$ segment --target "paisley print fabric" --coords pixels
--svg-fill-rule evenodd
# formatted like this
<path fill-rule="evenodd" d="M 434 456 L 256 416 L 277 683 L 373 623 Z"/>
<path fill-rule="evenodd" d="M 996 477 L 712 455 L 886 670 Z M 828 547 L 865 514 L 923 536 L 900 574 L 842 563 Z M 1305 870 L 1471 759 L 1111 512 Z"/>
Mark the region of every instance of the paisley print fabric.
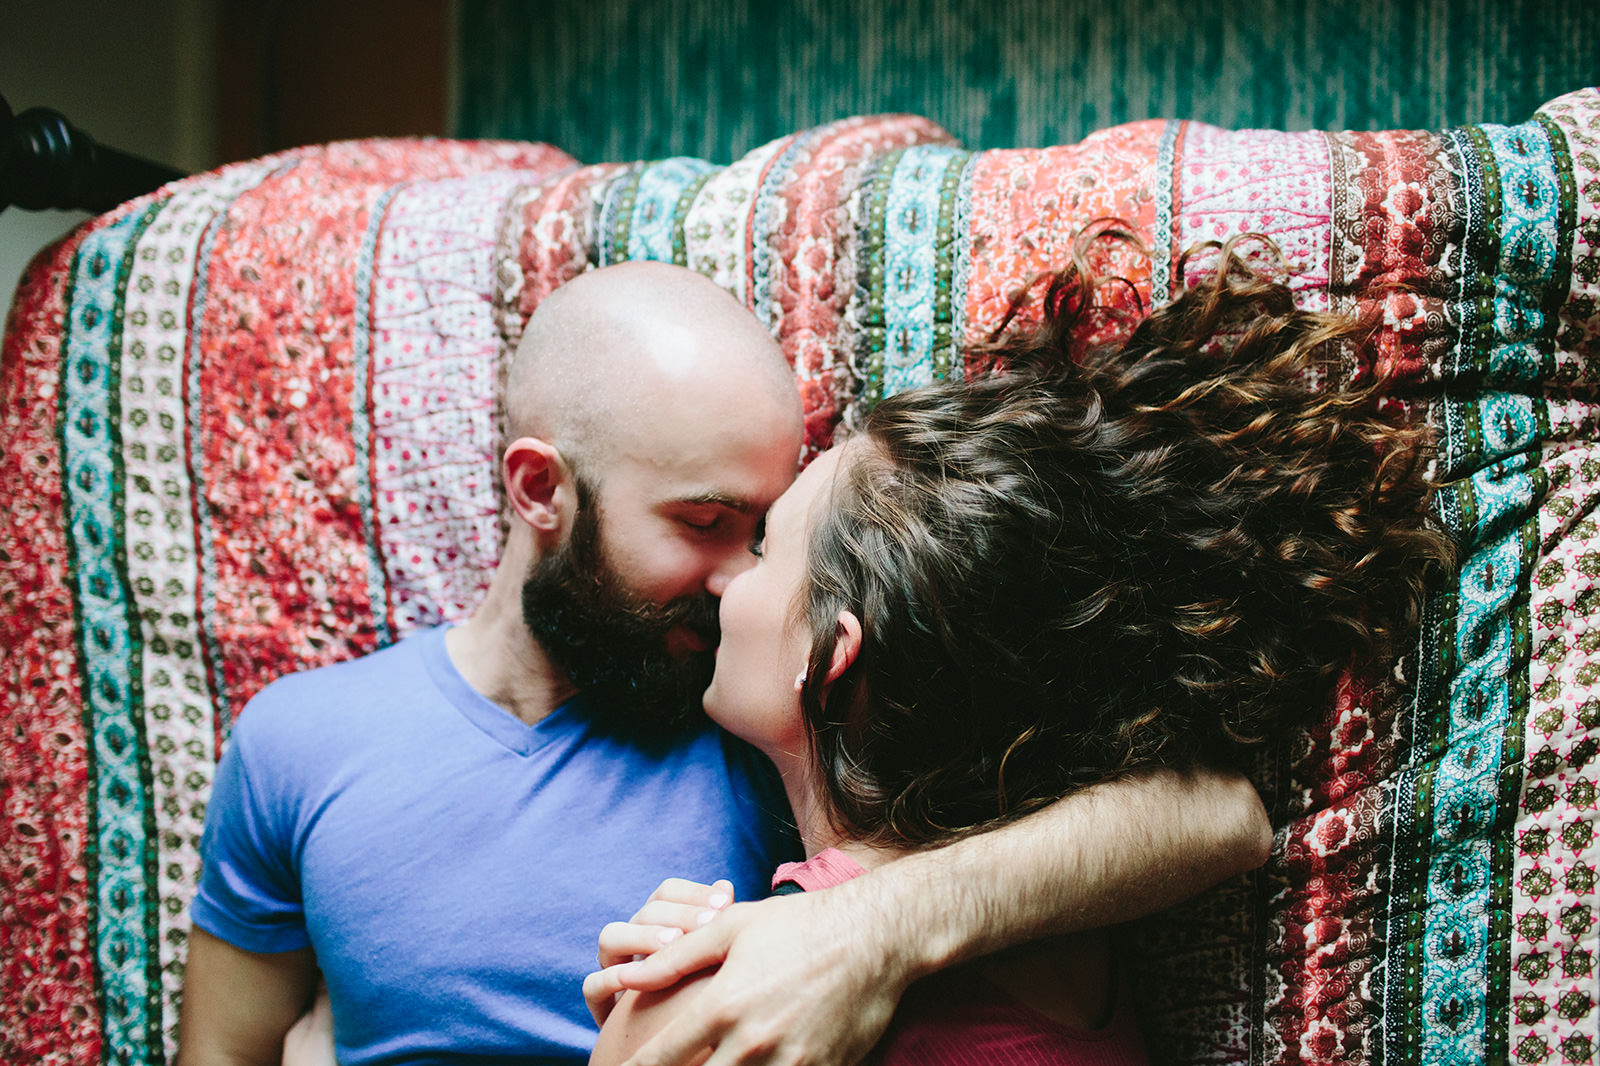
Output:
<path fill-rule="evenodd" d="M 1269 865 L 1137 927 L 1132 958 L 1153 1057 L 1173 1063 L 1594 1063 L 1597 1043 L 1596 757 L 1600 752 L 1600 396 L 1600 92 L 1586 89 L 1552 101 L 1524 124 L 1425 131 L 1275 133 L 1156 121 L 1114 127 L 1069 147 L 972 153 L 917 116 L 860 117 L 789 135 L 725 167 L 690 159 L 582 165 L 548 145 L 370 140 L 285 153 L 183 181 L 93 221 L 34 261 L 9 318 L 0 367 L 0 663 L 0 761 L 7 769 L 0 833 L 0 1060 L 86 1065 L 170 1061 L 205 797 L 234 714 L 272 676 L 350 657 L 473 610 L 502 545 L 496 388 L 528 316 L 552 289 L 587 269 L 628 258 L 674 261 L 707 274 L 767 324 L 791 360 L 807 414 L 807 453 L 826 447 L 837 427 L 897 390 L 968 372 L 961 354 L 996 328 L 1019 289 L 1070 260 L 1078 233 L 1096 219 L 1121 219 L 1145 245 L 1106 252 L 1130 308 L 1167 302 L 1185 282 L 1178 258 L 1188 246 L 1254 232 L 1274 238 L 1302 305 L 1370 316 L 1404 403 L 1438 432 L 1439 514 L 1463 548 L 1459 575 L 1435 597 L 1419 644 L 1400 660 L 1352 671 L 1305 729 L 1259 759 L 1252 772 L 1277 829 Z"/>

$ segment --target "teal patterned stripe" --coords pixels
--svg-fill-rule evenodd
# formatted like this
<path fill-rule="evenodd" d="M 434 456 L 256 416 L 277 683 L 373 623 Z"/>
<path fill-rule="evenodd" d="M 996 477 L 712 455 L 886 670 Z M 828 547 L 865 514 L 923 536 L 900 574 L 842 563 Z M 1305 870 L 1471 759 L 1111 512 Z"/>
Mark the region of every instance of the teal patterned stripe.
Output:
<path fill-rule="evenodd" d="M 893 170 L 884 216 L 885 352 L 884 397 L 947 377 L 949 371 L 951 244 L 949 232 L 955 188 L 969 153 L 944 146 L 919 146 L 906 149 Z"/>
<path fill-rule="evenodd" d="M 1541 123 L 1534 121 L 1518 127 L 1483 126 L 1484 142 L 1494 157 L 1493 172 L 1497 172 L 1502 224 L 1488 338 L 1488 375 L 1496 382 L 1531 384 L 1548 379 L 1554 373 L 1555 321 L 1570 275 L 1570 259 L 1566 252 L 1576 207 L 1570 179 L 1571 165 L 1558 166 L 1555 140 Z M 1565 197 L 1557 174 L 1564 170 L 1568 178 Z"/>
<path fill-rule="evenodd" d="M 861 402 L 868 407 L 894 393 L 951 377 L 962 342 L 955 281 L 967 246 L 960 234 L 960 199 L 972 153 L 946 146 L 920 145 L 886 155 L 867 184 L 868 221 L 861 236 L 858 268 L 867 297 L 857 344 L 857 361 L 862 377 Z"/>
<path fill-rule="evenodd" d="M 1478 990 L 1455 991 L 1439 979 L 1438 946 L 1459 953 L 1458 942 L 1448 936 L 1429 940 L 1439 926 L 1440 895 L 1484 899 L 1487 887 L 1487 864 L 1474 855 L 1439 854 L 1437 843 L 1442 828 L 1438 823 L 1442 760 L 1451 739 L 1457 693 L 1465 682 L 1459 671 L 1460 620 L 1465 609 L 1458 594 L 1450 597 L 1453 609 L 1443 618 L 1442 677 L 1439 690 L 1419 689 L 1419 705 L 1426 697 L 1428 710 L 1413 740 L 1413 758 L 1420 761 L 1410 796 L 1415 806 L 1398 808 L 1395 821 L 1410 828 L 1412 836 L 1396 839 L 1396 882 L 1403 885 L 1407 906 L 1398 923 L 1392 923 L 1388 967 L 1400 970 L 1399 998 L 1385 1001 L 1388 1061 L 1397 1066 L 1440 1061 L 1440 1039 L 1449 1044 L 1461 1026 L 1477 1036 L 1474 1045 L 1480 1049 L 1486 1021 L 1481 1015 L 1482 995 Z M 1463 211 L 1466 234 L 1460 250 L 1461 316 L 1457 347 L 1444 375 L 1460 379 L 1481 362 L 1477 355 L 1483 348 L 1478 323 L 1485 319 L 1473 294 L 1493 250 L 1484 246 L 1494 229 L 1491 196 L 1486 195 L 1479 152 L 1466 131 L 1458 131 L 1451 140 L 1461 161 Z M 1477 405 L 1470 400 L 1440 403 L 1442 475 L 1457 476 L 1482 452 Z M 1469 541 L 1478 526 L 1478 510 L 1470 482 L 1462 481 L 1441 495 L 1441 517 L 1460 542 Z M 1470 713 L 1481 714 L 1479 706 L 1469 706 Z"/>
<path fill-rule="evenodd" d="M 633 203 L 638 188 L 639 174 L 647 164 L 634 164 L 624 168 L 605 180 L 600 200 L 598 239 L 593 242 L 596 267 L 603 267 L 623 261 L 627 258 Z"/>
<path fill-rule="evenodd" d="M 854 361 L 859 382 L 858 408 L 864 412 L 869 410 L 882 398 L 885 378 L 886 294 L 885 260 L 886 252 L 885 220 L 893 174 L 905 150 L 897 150 L 878 157 L 864 175 L 863 192 L 865 219 L 858 229 L 857 270 L 857 334 L 855 341 Z"/>
<path fill-rule="evenodd" d="M 1432 777 L 1426 925 L 1421 937 L 1421 1063 L 1504 1061 L 1509 1053 L 1510 915 L 1514 853 L 1508 832 L 1520 790 L 1521 745 L 1529 697 L 1526 673 L 1530 629 L 1526 602 L 1516 595 L 1537 553 L 1537 508 L 1546 488 L 1537 443 L 1550 434 L 1547 411 L 1523 392 L 1487 392 L 1472 400 L 1442 403 L 1446 467 L 1471 475 L 1454 516 L 1465 521 L 1453 530 L 1471 552 L 1460 570 L 1454 656 L 1459 666 L 1451 681 L 1447 735 Z M 1554 367 L 1555 314 L 1571 263 L 1561 253 L 1574 222 L 1576 208 L 1555 179 L 1561 147 L 1542 124 L 1534 122 L 1517 127 L 1475 126 L 1454 134 L 1467 172 L 1468 229 L 1463 251 L 1462 332 L 1454 369 L 1459 376 L 1531 387 L 1548 378 Z"/>
<path fill-rule="evenodd" d="M 106 1061 L 141 1063 L 163 1062 L 160 962 L 154 945 L 158 933 L 154 810 L 151 802 L 152 780 L 142 701 L 142 640 L 128 578 L 118 402 L 124 289 L 137 241 L 166 200 L 137 215 L 129 214 L 85 236 L 75 259 L 61 379 L 61 438 L 64 461 L 63 506 L 69 529 L 81 675 L 85 680 L 85 728 L 90 750 L 90 896 Z"/>
<path fill-rule="evenodd" d="M 1495 346 L 1491 353 L 1491 376 L 1496 380 L 1547 381 L 1554 375 L 1559 309 L 1571 280 L 1570 237 L 1576 224 L 1576 200 L 1564 140 L 1537 118 L 1521 127 L 1485 127 L 1500 178 L 1503 227 L 1495 310 Z M 1525 722 L 1531 696 L 1527 671 L 1531 642 L 1531 622 L 1526 598 L 1508 611 L 1511 643 L 1505 677 L 1512 712 L 1506 723 L 1494 825 L 1508 829 L 1493 833 L 1488 908 L 1488 1055 L 1497 1062 L 1509 1056 L 1512 885 L 1516 855 L 1511 831 L 1521 794 Z M 1517 484 L 1515 503 L 1521 541 L 1519 581 L 1533 565 L 1539 551 L 1537 510 L 1548 489 L 1546 474 L 1537 468 L 1540 442 L 1551 437 L 1547 406 L 1518 395 L 1515 416 L 1485 407 L 1484 439 L 1494 454 L 1525 452 L 1529 475 Z M 1511 576 L 1463 570 L 1462 583 L 1496 581 L 1496 594 Z"/>
<path fill-rule="evenodd" d="M 1503 953 L 1491 938 L 1504 919 L 1499 893 L 1505 889 L 1502 788 L 1517 756 L 1514 732 L 1521 726 L 1527 693 L 1514 679 L 1526 666 L 1526 618 L 1518 618 L 1514 592 L 1535 554 L 1532 509 L 1542 487 L 1532 456 L 1520 453 L 1449 489 L 1443 508 L 1448 524 L 1467 545 L 1478 544 L 1465 566 L 1459 595 L 1435 604 L 1431 615 L 1446 619 L 1450 642 L 1436 657 L 1453 682 L 1443 706 L 1426 694 L 1438 687 L 1423 676 L 1419 689 L 1420 712 L 1434 720 L 1414 730 L 1422 760 L 1397 778 L 1394 875 L 1398 912 L 1390 912 L 1390 969 L 1383 996 L 1388 1062 L 1460 1063 L 1494 1061 L 1494 1048 L 1505 1040 L 1505 1008 L 1497 999 L 1508 974 Z"/>
<path fill-rule="evenodd" d="M 1503 940 L 1494 942 L 1494 927 L 1509 907 L 1510 858 L 1504 833 L 1496 832 L 1517 794 L 1505 792 L 1506 781 L 1516 775 L 1522 725 L 1526 712 L 1526 609 L 1515 593 L 1537 554 L 1534 512 L 1542 492 L 1536 453 L 1522 452 L 1473 474 L 1470 483 L 1475 528 L 1456 531 L 1466 545 L 1477 544 L 1461 569 L 1453 655 L 1458 665 L 1450 691 L 1446 745 L 1434 774 L 1431 817 L 1433 832 L 1428 844 L 1428 922 L 1421 942 L 1425 966 L 1421 1010 L 1425 1033 L 1422 1061 L 1450 1063 L 1504 1059 L 1510 969 Z M 1502 394 L 1484 399 L 1485 414 L 1494 419 L 1513 410 L 1524 416 L 1512 423 L 1529 437 L 1538 430 L 1526 397 Z"/>
<path fill-rule="evenodd" d="M 672 250 L 671 263 L 688 268 L 687 237 L 687 219 L 691 208 L 705 186 L 720 172 L 722 168 L 712 167 L 683 187 L 674 209 L 671 235 L 672 239 Z"/>
<path fill-rule="evenodd" d="M 682 220 L 693 199 L 685 200 L 688 189 L 698 189 L 717 168 L 701 160 L 678 157 L 645 167 L 638 175 L 630 228 L 632 237 L 625 249 L 627 259 L 673 262 L 682 249 Z"/>
<path fill-rule="evenodd" d="M 680 157 L 633 165 L 605 184 L 600 211 L 599 266 L 631 260 L 645 260 L 686 264 L 683 221 L 696 194 L 719 168 L 700 160 Z"/>

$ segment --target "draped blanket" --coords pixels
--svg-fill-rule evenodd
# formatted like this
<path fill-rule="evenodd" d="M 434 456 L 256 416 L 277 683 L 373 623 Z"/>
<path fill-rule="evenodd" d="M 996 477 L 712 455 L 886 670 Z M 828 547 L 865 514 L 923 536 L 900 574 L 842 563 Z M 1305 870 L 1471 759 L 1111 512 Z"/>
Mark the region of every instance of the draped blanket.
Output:
<path fill-rule="evenodd" d="M 856 118 L 782 138 L 725 167 L 689 159 L 583 166 L 548 145 L 370 140 L 299 150 L 185 180 L 91 222 L 35 260 L 11 309 L 0 366 L 0 956 L 0 1061 L 75 1064 L 170 1061 L 199 836 L 213 767 L 239 708 L 274 676 L 355 656 L 473 608 L 503 539 L 495 464 L 497 381 L 529 313 L 552 288 L 591 267 L 627 259 L 671 260 L 708 274 L 782 340 L 803 392 L 811 451 L 826 446 L 836 425 L 893 391 L 965 372 L 962 349 L 994 328 L 1019 284 L 1068 261 L 1077 230 L 1100 216 L 1125 219 L 1155 254 L 1112 253 L 1148 307 L 1180 290 L 1177 252 L 1197 242 L 1257 231 L 1277 240 L 1303 306 L 1380 315 L 1379 349 L 1438 436 L 1442 518 L 1464 547 L 1458 579 L 1435 598 L 1420 646 L 1399 668 L 1351 675 L 1311 727 L 1261 759 L 1255 774 L 1277 830 L 1269 866 L 1142 925 L 1136 935 L 1145 1028 L 1158 1059 L 1175 1062 L 1594 1062 L 1596 1037 L 1595 816 L 1600 678 L 1600 91 L 1553 100 L 1522 126 L 1363 133 L 1228 131 L 1176 120 L 1117 126 L 1066 148 L 968 153 L 923 118 Z"/>

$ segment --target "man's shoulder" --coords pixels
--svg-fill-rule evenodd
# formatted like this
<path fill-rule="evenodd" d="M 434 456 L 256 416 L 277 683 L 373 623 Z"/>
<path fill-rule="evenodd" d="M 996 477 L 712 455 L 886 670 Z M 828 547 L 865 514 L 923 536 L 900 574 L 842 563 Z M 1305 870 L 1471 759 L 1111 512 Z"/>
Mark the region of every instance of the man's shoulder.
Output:
<path fill-rule="evenodd" d="M 389 689 L 414 682 L 415 677 L 426 673 L 423 657 L 424 646 L 435 634 L 431 631 L 418 634 L 379 650 L 345 661 L 284 674 L 261 690 L 249 705 L 300 704 L 307 700 L 330 698 L 362 702 L 376 699 Z"/>
<path fill-rule="evenodd" d="M 323 691 L 341 692 L 356 691 L 394 676 L 397 672 L 423 669 L 423 651 L 428 641 L 437 638 L 437 632 L 430 630 L 418 633 L 389 646 L 349 659 L 325 665 L 285 673 L 262 689 L 258 697 L 287 692 L 301 694 Z"/>
<path fill-rule="evenodd" d="M 426 643 L 437 634 L 422 633 L 380 650 L 353 659 L 287 674 L 268 684 L 248 702 L 235 725 L 234 735 L 253 743 L 266 736 L 290 736 L 302 744 L 330 742 L 342 735 L 358 735 L 374 724 L 373 719 L 389 720 L 406 705 L 429 692 L 427 667 L 423 659 Z"/>

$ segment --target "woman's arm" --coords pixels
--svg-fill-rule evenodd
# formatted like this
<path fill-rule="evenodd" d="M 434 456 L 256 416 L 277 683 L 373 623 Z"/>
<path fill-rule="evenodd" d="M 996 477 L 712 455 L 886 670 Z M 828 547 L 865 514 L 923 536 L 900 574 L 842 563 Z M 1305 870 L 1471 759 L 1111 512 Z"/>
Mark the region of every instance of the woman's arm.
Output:
<path fill-rule="evenodd" d="M 1113 924 L 1158 911 L 1265 861 L 1272 840 L 1264 809 L 1249 782 L 1235 773 L 1155 771 L 1087 789 L 1013 825 L 933 851 L 915 854 L 829 891 L 733 905 L 705 928 L 676 941 L 649 958 L 591 975 L 588 988 L 598 995 L 612 988 L 661 989 L 710 966 L 721 966 L 706 982 L 695 1011 L 676 1015 L 627 1061 L 632 1066 L 682 1066 L 714 1046 L 710 1066 L 753 1063 L 849 1066 L 861 1059 L 879 1037 L 910 982 L 960 961 L 1044 936 Z"/>
<path fill-rule="evenodd" d="M 326 987 L 322 986 L 318 990 L 314 1004 L 290 1029 L 283 1039 L 282 1066 L 338 1066 L 330 999 Z"/>

